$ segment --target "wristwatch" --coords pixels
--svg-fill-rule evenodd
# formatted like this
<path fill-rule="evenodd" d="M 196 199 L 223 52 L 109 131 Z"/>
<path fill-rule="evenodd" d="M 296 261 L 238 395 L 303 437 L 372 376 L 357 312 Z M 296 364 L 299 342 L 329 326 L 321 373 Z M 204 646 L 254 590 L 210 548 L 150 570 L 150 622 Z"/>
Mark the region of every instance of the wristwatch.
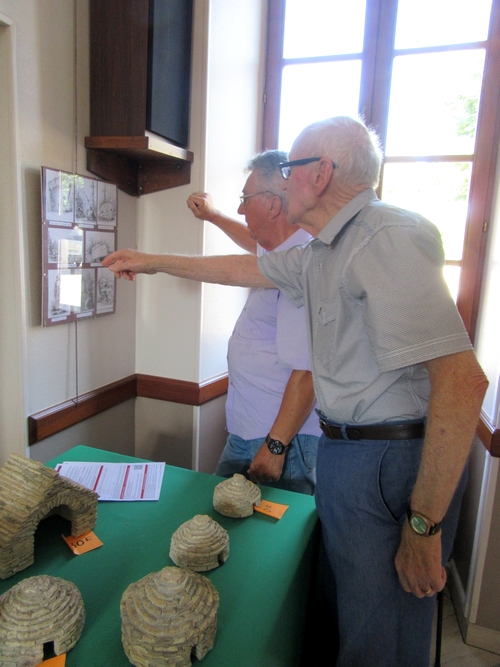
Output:
<path fill-rule="evenodd" d="M 413 531 L 420 536 L 431 536 L 437 534 L 441 529 L 441 522 L 437 523 L 432 522 L 428 517 L 418 512 L 412 510 L 408 507 L 407 514 L 408 522 Z"/>
<path fill-rule="evenodd" d="M 270 438 L 269 433 L 266 437 L 265 442 L 270 452 L 275 455 L 283 455 L 286 450 L 288 445 L 284 445 L 280 440 Z"/>

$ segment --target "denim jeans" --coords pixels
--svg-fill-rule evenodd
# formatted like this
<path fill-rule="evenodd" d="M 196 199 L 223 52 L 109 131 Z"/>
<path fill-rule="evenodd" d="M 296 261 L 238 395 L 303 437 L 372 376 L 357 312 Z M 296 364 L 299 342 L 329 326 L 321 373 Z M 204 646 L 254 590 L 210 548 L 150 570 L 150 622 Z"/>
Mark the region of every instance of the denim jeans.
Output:
<path fill-rule="evenodd" d="M 317 462 L 316 504 L 321 522 L 324 553 L 322 572 L 322 586 L 332 618 L 332 637 L 338 630 L 339 646 L 336 667 L 429 667 L 432 623 L 436 596 L 420 598 L 402 590 L 393 561 L 400 542 L 402 527 L 419 466 L 422 447 L 422 439 L 385 441 L 375 440 L 332 440 L 322 436 L 319 443 Z M 464 474 L 443 523 L 442 531 L 443 565 L 447 562 L 451 551 L 466 478 Z"/>
<path fill-rule="evenodd" d="M 299 434 L 293 438 L 285 455 L 285 462 L 280 480 L 275 483 L 266 483 L 266 486 L 274 487 L 312 495 L 314 491 L 316 476 L 315 470 L 317 450 L 319 438 L 311 435 Z M 245 440 L 233 434 L 229 434 L 226 444 L 218 463 L 215 474 L 221 476 L 230 477 L 237 472 L 248 477 L 247 471 L 256 454 L 266 438 L 260 438 L 249 440 Z"/>

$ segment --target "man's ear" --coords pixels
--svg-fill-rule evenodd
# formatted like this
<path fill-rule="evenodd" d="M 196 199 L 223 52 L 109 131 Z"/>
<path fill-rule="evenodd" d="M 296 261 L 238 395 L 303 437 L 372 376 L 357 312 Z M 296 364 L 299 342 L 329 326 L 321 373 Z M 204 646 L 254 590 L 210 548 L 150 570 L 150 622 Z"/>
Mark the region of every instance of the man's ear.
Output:
<path fill-rule="evenodd" d="M 319 194 L 322 194 L 327 187 L 330 183 L 333 175 L 333 166 L 332 161 L 327 158 L 323 158 L 316 164 L 316 169 L 314 173 L 313 183 L 318 195 Z"/>
<path fill-rule="evenodd" d="M 281 197 L 277 195 L 273 195 L 269 200 L 269 212 L 272 218 L 276 218 L 281 214 L 283 205 Z"/>

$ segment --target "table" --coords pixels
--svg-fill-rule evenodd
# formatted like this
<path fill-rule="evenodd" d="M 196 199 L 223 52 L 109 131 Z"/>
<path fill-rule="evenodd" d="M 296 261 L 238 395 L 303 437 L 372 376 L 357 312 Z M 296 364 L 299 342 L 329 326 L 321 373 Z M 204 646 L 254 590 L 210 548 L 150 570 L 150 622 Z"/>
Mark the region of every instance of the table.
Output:
<path fill-rule="evenodd" d="M 56 515 L 40 522 L 35 538 L 35 564 L 0 583 L 0 595 L 24 578 L 42 574 L 56 576 L 74 582 L 82 594 L 86 611 L 86 622 L 81 638 L 67 656 L 66 667 L 126 667 L 130 665 L 121 643 L 120 599 L 127 586 L 148 574 L 174 564 L 169 557 L 170 540 L 173 533 L 180 525 L 197 514 L 208 514 L 229 532 L 230 558 L 220 567 L 204 574 L 212 581 L 220 595 L 216 642 L 213 648 L 200 663 L 200 667 L 294 667 L 301 664 L 302 641 L 312 577 L 317 558 L 318 520 L 313 497 L 268 487 L 261 487 L 263 499 L 290 505 L 280 521 L 257 512 L 244 519 L 232 519 L 218 514 L 213 508 L 213 489 L 223 478 L 166 465 L 160 500 L 153 502 L 100 502 L 94 531 L 103 543 L 103 547 L 76 557 L 60 537 L 62 533 L 69 534 L 69 522 Z M 47 463 L 51 468 L 65 461 L 128 462 L 144 460 L 79 445 Z"/>

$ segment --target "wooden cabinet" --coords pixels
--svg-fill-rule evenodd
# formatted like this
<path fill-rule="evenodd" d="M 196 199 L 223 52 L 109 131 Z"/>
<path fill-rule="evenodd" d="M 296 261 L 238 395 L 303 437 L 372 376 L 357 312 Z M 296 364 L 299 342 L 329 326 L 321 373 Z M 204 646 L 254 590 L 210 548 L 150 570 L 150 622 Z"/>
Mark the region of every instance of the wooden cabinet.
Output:
<path fill-rule="evenodd" d="M 137 196 L 189 183 L 193 153 L 187 149 L 188 139 L 192 18 L 192 0 L 90 0 L 90 136 L 85 139 L 88 170 L 100 177 L 117 183 L 118 187 L 129 194 Z"/>

